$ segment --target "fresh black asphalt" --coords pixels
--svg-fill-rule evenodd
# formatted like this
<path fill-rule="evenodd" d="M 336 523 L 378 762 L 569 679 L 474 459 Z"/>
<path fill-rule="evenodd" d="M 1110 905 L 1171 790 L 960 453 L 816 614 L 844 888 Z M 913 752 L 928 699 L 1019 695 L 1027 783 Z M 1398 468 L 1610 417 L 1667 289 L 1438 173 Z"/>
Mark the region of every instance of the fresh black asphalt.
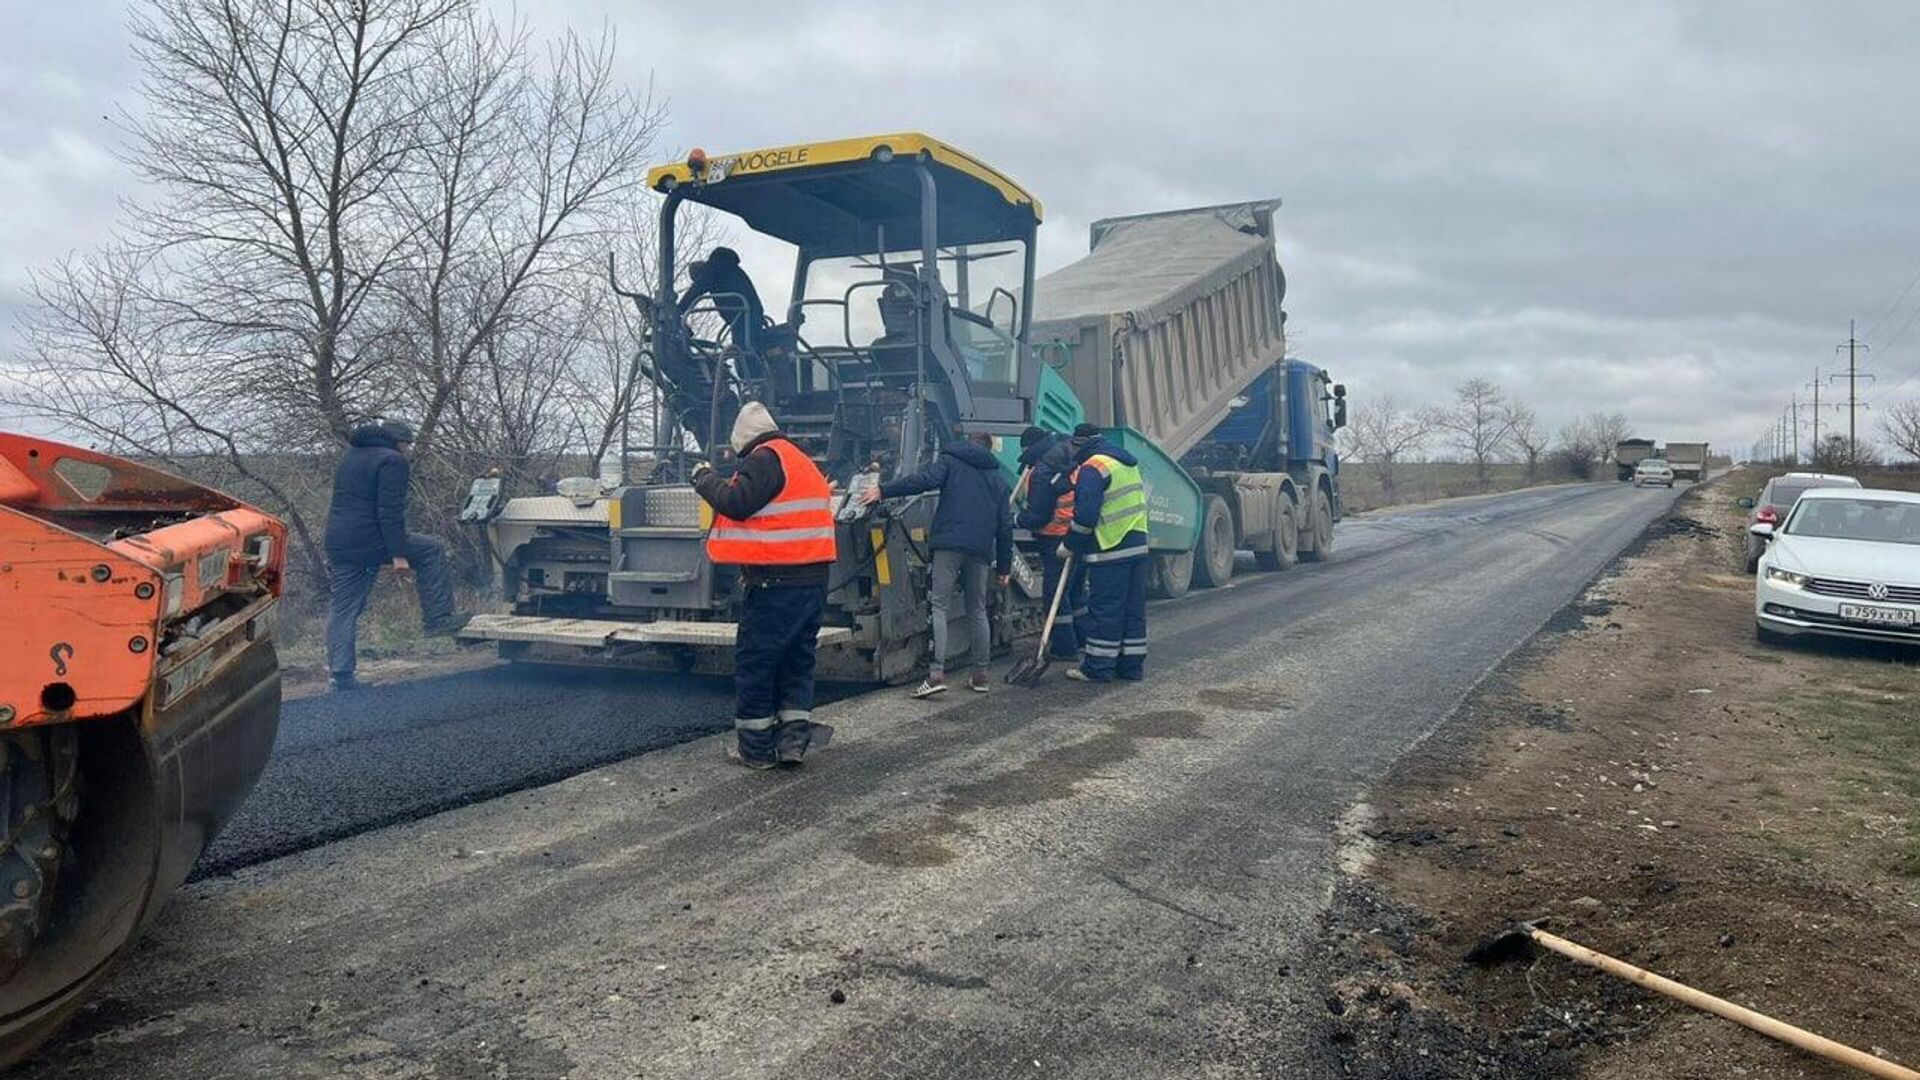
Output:
<path fill-rule="evenodd" d="M 274 753 L 257 787 L 196 868 L 196 878 L 214 875 L 377 828 L 555 781 L 590 768 L 728 729 L 732 718 L 732 685 L 725 679 L 500 663 L 495 667 L 286 701 Z M 824 699 L 845 695 L 846 689 L 827 688 Z"/>

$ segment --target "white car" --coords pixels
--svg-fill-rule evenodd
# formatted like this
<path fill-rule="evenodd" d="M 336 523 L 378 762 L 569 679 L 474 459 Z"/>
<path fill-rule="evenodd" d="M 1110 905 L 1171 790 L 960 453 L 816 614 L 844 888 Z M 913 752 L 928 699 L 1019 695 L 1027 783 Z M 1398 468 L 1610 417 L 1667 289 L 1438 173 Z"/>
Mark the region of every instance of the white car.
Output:
<path fill-rule="evenodd" d="M 1920 494 L 1893 490 L 1829 488 L 1803 492 L 1778 527 L 1759 521 L 1749 531 L 1767 543 L 1756 576 L 1756 633 L 1763 642 L 1810 634 L 1920 644 Z"/>
<path fill-rule="evenodd" d="M 1660 458 L 1647 458 L 1639 462 L 1635 468 L 1633 482 L 1636 487 L 1660 484 L 1670 488 L 1674 485 L 1674 472 L 1669 462 Z"/>

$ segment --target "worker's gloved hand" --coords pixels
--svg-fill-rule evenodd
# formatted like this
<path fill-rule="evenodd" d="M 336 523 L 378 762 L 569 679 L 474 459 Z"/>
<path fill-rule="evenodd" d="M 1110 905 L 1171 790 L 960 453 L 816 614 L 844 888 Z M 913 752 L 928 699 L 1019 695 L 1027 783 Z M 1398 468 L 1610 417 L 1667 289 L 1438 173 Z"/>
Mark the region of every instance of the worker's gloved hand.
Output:
<path fill-rule="evenodd" d="M 695 466 L 692 472 L 691 477 L 693 481 L 698 482 L 704 476 L 712 471 L 712 467 L 710 463 L 706 462 L 701 462 Z"/>
<path fill-rule="evenodd" d="M 1011 574 L 1002 574 L 998 576 L 998 583 L 1001 588 L 1006 588 L 1010 584 L 1011 578 Z"/>
<path fill-rule="evenodd" d="M 1063 542 L 1056 548 L 1056 556 L 1063 561 L 1069 558 L 1072 554 L 1070 548 Z"/>
<path fill-rule="evenodd" d="M 879 486 L 873 486 L 863 489 L 858 497 L 861 505 L 871 505 L 879 501 L 881 497 Z"/>

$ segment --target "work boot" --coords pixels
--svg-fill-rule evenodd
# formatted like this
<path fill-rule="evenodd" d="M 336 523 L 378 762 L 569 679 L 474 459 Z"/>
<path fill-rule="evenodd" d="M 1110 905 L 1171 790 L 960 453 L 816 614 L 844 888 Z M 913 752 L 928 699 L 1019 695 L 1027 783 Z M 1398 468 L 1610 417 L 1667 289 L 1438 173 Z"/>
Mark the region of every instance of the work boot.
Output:
<path fill-rule="evenodd" d="M 731 764 L 760 771 L 770 770 L 777 766 L 778 762 L 749 761 L 742 757 L 737 740 L 729 739 L 724 746 L 724 759 Z"/>
<path fill-rule="evenodd" d="M 828 725 L 803 720 L 782 724 L 777 731 L 777 761 L 781 767 L 794 768 L 803 764 L 809 751 L 825 748 L 831 738 L 834 729 Z"/>
<path fill-rule="evenodd" d="M 969 675 L 969 689 L 978 693 L 986 693 L 990 692 L 989 682 L 983 672 L 976 670 Z"/>
<path fill-rule="evenodd" d="M 472 615 L 467 613 L 455 613 L 425 625 L 424 630 L 425 635 L 431 637 L 452 637 L 472 620 Z"/>
<path fill-rule="evenodd" d="M 943 677 L 930 675 L 909 695 L 915 699 L 926 699 L 945 692 L 949 689 Z"/>
<path fill-rule="evenodd" d="M 737 760 L 739 764 L 758 770 L 774 769 L 779 763 L 777 752 L 777 734 L 773 727 L 740 727 L 736 726 L 734 752 L 730 759 Z M 770 722 L 752 720 L 745 723 L 756 724 Z"/>
<path fill-rule="evenodd" d="M 367 685 L 359 681 L 353 674 L 330 676 L 330 691 L 336 693 L 353 691 L 362 689 Z"/>
<path fill-rule="evenodd" d="M 1066 676 L 1069 680 L 1088 683 L 1103 683 L 1112 681 L 1111 677 L 1101 677 L 1089 674 L 1080 665 L 1066 670 Z"/>

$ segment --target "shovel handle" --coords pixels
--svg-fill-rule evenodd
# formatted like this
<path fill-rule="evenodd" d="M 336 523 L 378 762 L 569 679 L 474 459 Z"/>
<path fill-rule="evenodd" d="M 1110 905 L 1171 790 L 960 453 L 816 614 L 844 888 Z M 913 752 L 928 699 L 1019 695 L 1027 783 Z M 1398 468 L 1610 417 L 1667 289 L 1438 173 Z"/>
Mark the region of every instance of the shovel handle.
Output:
<path fill-rule="evenodd" d="M 1527 932 L 1536 943 L 1563 956 L 1670 997 L 1826 1059 L 1887 1080 L 1920 1080 L 1920 1072 L 1869 1054 L 1648 971 L 1534 927 Z"/>
<path fill-rule="evenodd" d="M 1065 592 L 1070 580 L 1074 564 L 1074 556 L 1070 553 L 1064 562 L 1043 628 L 1043 632 L 1039 640 L 1038 657 L 1044 657 L 1047 653 L 1056 618 Z"/>

